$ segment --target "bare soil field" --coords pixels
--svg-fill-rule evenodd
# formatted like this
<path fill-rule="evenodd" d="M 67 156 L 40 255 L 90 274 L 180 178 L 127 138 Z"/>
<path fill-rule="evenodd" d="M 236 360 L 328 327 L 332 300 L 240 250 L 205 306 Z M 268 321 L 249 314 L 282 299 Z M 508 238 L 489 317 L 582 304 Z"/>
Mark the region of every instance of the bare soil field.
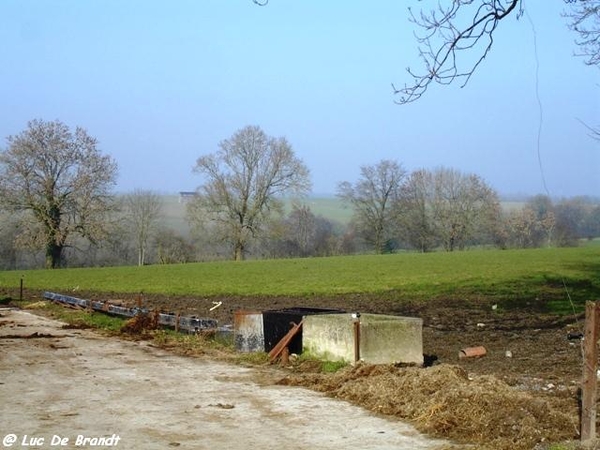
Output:
<path fill-rule="evenodd" d="M 352 311 L 420 317 L 424 320 L 424 352 L 434 364 L 427 368 L 358 365 L 344 369 L 334 374 L 322 374 L 308 363 L 290 366 L 282 373 L 278 368 L 276 384 L 308 387 L 332 397 L 347 400 L 375 413 L 409 421 L 419 430 L 433 437 L 449 439 L 457 443 L 490 449 L 550 449 L 549 443 L 562 442 L 577 440 L 579 427 L 579 390 L 582 372 L 581 340 L 573 338 L 583 331 L 583 315 L 558 316 L 540 313 L 534 309 L 500 310 L 492 306 L 465 302 L 434 302 L 414 304 L 398 304 L 388 299 L 357 295 L 346 297 L 322 298 L 170 298 L 158 296 L 144 296 L 144 305 L 150 308 L 218 319 L 220 324 L 231 324 L 235 310 L 263 310 L 296 307 L 334 308 Z M 484 346 L 487 350 L 486 357 L 458 359 L 459 350 L 473 346 Z M 108 294 L 94 298 L 134 305 L 135 296 Z M 92 294 L 77 293 L 81 298 L 93 298 Z M 214 302 L 223 302 L 220 307 L 211 311 Z"/>
<path fill-rule="evenodd" d="M 296 307 L 327 308 L 366 313 L 387 314 L 422 318 L 424 322 L 423 337 L 425 354 L 437 357 L 437 362 L 456 364 L 475 374 L 493 375 L 513 385 L 519 384 L 536 385 L 541 389 L 553 383 L 556 387 L 548 390 L 560 391 L 578 384 L 582 373 L 582 355 L 580 341 L 569 337 L 583 332 L 584 320 L 583 314 L 563 316 L 544 314 L 534 309 L 502 310 L 494 309 L 493 305 L 485 305 L 445 301 L 409 304 L 397 304 L 387 299 L 360 295 L 326 298 L 260 298 L 256 297 L 218 298 L 177 298 L 145 295 L 143 301 L 146 308 L 217 319 L 220 325 L 231 324 L 236 310 L 253 310 L 258 311 Z M 483 345 L 488 351 L 486 358 L 458 360 L 458 352 L 466 347 Z M 135 296 L 113 295 L 101 299 L 135 305 Z M 214 302 L 222 302 L 221 306 L 211 311 Z M 508 350 L 513 357 L 505 357 Z"/>

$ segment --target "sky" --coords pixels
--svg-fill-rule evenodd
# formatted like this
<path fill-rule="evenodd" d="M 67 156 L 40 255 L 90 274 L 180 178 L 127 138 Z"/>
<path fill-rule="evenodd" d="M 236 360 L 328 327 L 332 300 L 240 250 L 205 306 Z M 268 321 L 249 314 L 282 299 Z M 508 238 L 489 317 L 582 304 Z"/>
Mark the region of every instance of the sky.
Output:
<path fill-rule="evenodd" d="M 352 2 L 312 0 L 271 0 L 266 7 L 257 6 L 250 0 L 84 0 L 1 0 L 0 5 L 0 148 L 6 148 L 6 137 L 20 133 L 31 119 L 59 120 L 72 127 L 81 126 L 98 139 L 100 152 L 111 155 L 120 167 L 116 191 L 126 193 L 138 188 L 167 194 L 194 190 L 204 181 L 192 171 L 198 157 L 218 151 L 218 143 L 248 125 L 258 125 L 270 136 L 287 138 L 299 158 L 310 168 L 314 195 L 334 195 L 339 181 L 357 182 L 361 166 L 375 164 L 385 159 L 397 160 L 408 171 L 446 167 L 478 175 L 501 195 L 600 196 L 600 141 L 592 139 L 582 122 L 600 127 L 600 71 L 573 54 L 578 50 L 562 16 L 565 2 L 524 0 L 525 17 L 508 17 L 498 28 L 493 49 L 466 86 L 433 86 L 418 102 L 400 106 L 394 102 L 392 83 L 401 86 L 410 81 L 406 68 L 421 68 L 413 26 L 408 20 L 408 6 L 418 9 L 427 2 L 387 0 Z"/>

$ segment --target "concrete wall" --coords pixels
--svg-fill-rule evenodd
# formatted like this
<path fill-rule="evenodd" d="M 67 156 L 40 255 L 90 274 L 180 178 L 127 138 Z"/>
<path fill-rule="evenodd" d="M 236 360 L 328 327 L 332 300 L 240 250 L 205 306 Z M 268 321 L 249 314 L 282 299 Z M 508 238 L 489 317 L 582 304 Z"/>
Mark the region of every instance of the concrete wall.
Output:
<path fill-rule="evenodd" d="M 423 365 L 422 319 L 414 318 L 368 314 L 363 314 L 360 318 L 360 359 L 369 363 L 402 363 Z M 353 322 L 352 314 L 333 314 L 329 315 L 312 316 L 304 318 L 303 333 L 303 349 L 313 355 L 331 360 L 340 360 L 353 362 L 355 356 Z"/>
<path fill-rule="evenodd" d="M 354 361 L 354 345 L 353 322 L 350 313 L 344 314 L 331 314 L 305 317 L 303 325 L 303 351 L 322 358 L 333 361 Z"/>
<path fill-rule="evenodd" d="M 422 319 L 415 318 L 369 314 L 362 314 L 360 318 L 360 359 L 368 363 L 381 364 L 390 363 L 423 364 Z M 354 362 L 355 355 L 354 340 L 354 320 L 349 312 L 341 314 L 321 314 L 304 316 L 301 347 L 302 351 L 327 360 Z M 262 313 L 250 311 L 237 311 L 234 318 L 234 337 L 236 350 L 243 352 L 265 351 L 264 317 Z"/>
<path fill-rule="evenodd" d="M 360 317 L 361 324 L 360 349 L 361 359 L 367 362 L 376 364 L 383 363 L 409 363 L 423 365 L 422 319 L 405 317 L 365 314 Z"/>

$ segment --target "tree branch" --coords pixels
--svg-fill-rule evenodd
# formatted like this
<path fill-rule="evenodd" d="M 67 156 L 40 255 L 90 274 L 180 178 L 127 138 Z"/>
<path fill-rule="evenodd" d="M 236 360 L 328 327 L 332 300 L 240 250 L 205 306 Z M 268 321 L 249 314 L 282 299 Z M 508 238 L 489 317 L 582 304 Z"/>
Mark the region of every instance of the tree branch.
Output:
<path fill-rule="evenodd" d="M 596 128 L 590 126 L 583 121 L 579 119 L 577 119 L 581 124 L 587 128 L 589 132 L 589 136 L 596 140 L 600 140 L 600 127 Z"/>
<path fill-rule="evenodd" d="M 596 66 L 600 65 L 600 1 L 596 0 L 565 0 L 565 2 L 571 5 L 569 12 L 566 12 L 562 15 L 569 20 L 569 28 L 576 33 L 579 37 L 575 42 L 581 51 L 574 55 L 585 57 L 585 65 Z"/>
<path fill-rule="evenodd" d="M 494 42 L 493 35 L 500 21 L 517 11 L 519 17 L 522 11 L 516 8 L 522 0 L 453 0 L 451 6 L 443 7 L 439 2 L 436 10 L 426 13 L 422 11 L 416 16 L 409 7 L 410 21 L 422 30 L 422 35 L 414 33 L 419 45 L 419 53 L 426 69 L 420 73 L 413 71 L 410 67 L 406 70 L 413 79 L 413 83 L 400 88 L 392 85 L 399 104 L 405 104 L 417 100 L 425 93 L 432 82 L 444 85 L 448 85 L 459 79 L 463 82 L 461 87 L 465 86 L 474 72 L 490 51 Z M 472 52 L 464 52 L 480 48 L 479 55 L 470 61 L 462 63 L 462 55 Z"/>

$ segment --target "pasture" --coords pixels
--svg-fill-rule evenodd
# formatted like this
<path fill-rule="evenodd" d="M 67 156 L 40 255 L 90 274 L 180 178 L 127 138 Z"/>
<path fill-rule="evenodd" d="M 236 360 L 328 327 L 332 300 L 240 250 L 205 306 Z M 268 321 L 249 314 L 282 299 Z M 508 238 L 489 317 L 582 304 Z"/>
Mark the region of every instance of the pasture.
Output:
<path fill-rule="evenodd" d="M 212 297 L 226 296 L 293 297 L 297 298 L 342 296 L 362 294 L 387 298 L 391 301 L 426 301 L 432 299 L 445 299 L 501 303 L 510 308 L 535 304 L 541 307 L 550 307 L 567 312 L 571 309 L 570 301 L 579 308 L 585 300 L 600 299 L 600 242 L 594 241 L 577 248 L 552 248 L 521 250 L 478 250 L 448 253 L 403 253 L 387 255 L 367 255 L 301 259 L 228 261 L 165 265 L 20 271 L 0 271 L 0 289 L 16 289 L 23 277 L 26 289 L 68 292 L 145 293 L 171 296 Z"/>

